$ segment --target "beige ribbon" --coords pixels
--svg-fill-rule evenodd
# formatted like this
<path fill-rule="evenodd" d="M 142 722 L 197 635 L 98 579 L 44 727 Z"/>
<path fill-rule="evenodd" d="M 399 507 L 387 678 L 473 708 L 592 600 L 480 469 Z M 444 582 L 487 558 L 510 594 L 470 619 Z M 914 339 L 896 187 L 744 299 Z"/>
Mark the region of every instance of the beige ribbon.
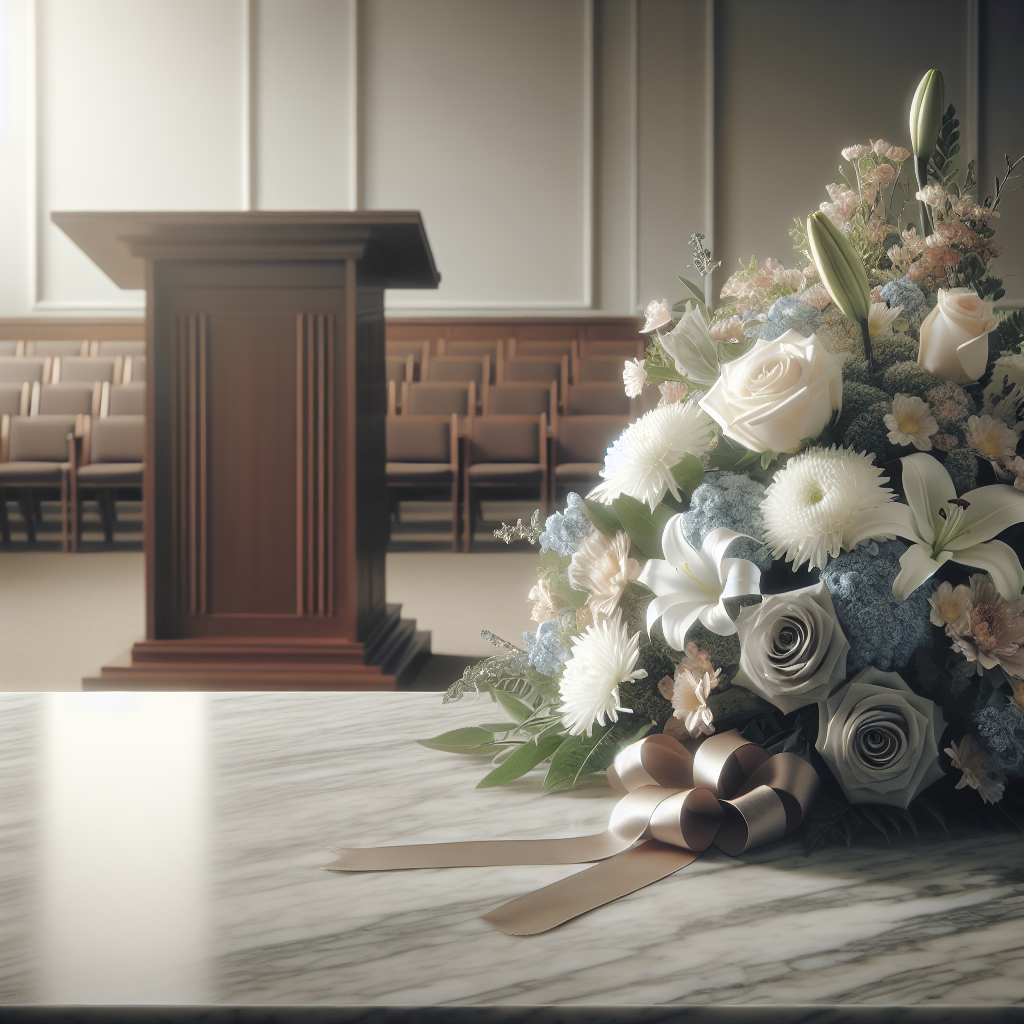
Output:
<path fill-rule="evenodd" d="M 600 834 L 571 839 L 487 841 L 333 850 L 339 857 L 326 871 L 378 871 L 416 868 L 597 862 L 601 863 L 508 903 L 480 917 L 511 936 L 540 933 L 645 886 L 691 863 L 712 844 L 731 856 L 778 839 L 798 828 L 821 785 L 813 767 L 793 753 L 770 755 L 734 730 L 705 739 L 694 756 L 674 738 L 660 734 L 646 737 L 623 750 L 606 773 L 612 788 L 624 795 L 614 809 L 607 829 Z"/>

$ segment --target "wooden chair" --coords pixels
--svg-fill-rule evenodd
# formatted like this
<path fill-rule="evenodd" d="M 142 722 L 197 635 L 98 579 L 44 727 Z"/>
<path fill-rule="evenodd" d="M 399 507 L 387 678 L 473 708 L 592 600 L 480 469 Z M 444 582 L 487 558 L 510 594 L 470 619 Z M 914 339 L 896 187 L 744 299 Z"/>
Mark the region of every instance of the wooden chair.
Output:
<path fill-rule="evenodd" d="M 401 410 L 403 415 L 450 415 L 454 413 L 460 416 L 474 415 L 477 400 L 476 382 L 470 381 L 465 383 L 455 382 L 403 382 L 402 387 Z"/>
<path fill-rule="evenodd" d="M 389 493 L 389 505 L 394 494 L 395 506 L 403 493 L 411 499 L 432 495 L 443 489 L 450 493 L 452 522 L 452 551 L 458 551 L 459 525 L 459 460 L 458 415 L 454 413 L 447 417 L 423 415 L 388 416 L 386 422 L 386 476 Z"/>
<path fill-rule="evenodd" d="M 486 354 L 480 357 L 439 355 L 432 356 L 424 368 L 424 380 L 431 382 L 475 382 L 478 395 L 484 383 L 491 381 L 491 363 L 490 356 Z"/>
<path fill-rule="evenodd" d="M 97 491 L 106 542 L 111 544 L 116 523 L 116 492 L 124 489 L 139 490 L 143 484 L 143 465 L 145 442 L 145 421 L 142 415 L 105 416 L 92 424 L 89 448 L 77 444 L 71 470 L 72 550 L 77 550 L 80 536 L 80 494 L 83 489 L 92 489 Z"/>
<path fill-rule="evenodd" d="M 25 358 L 13 356 L 0 356 L 0 383 L 18 383 L 49 382 L 52 365 L 52 357 L 30 358 Z"/>
<path fill-rule="evenodd" d="M 508 358 L 538 357 L 545 358 L 559 358 L 565 355 L 569 360 L 570 369 L 578 355 L 578 343 L 576 339 L 557 340 L 525 339 L 508 338 L 506 348 Z"/>
<path fill-rule="evenodd" d="M 146 382 L 146 355 L 129 355 L 124 357 L 123 370 L 119 383 Z"/>
<path fill-rule="evenodd" d="M 146 411 L 145 407 L 146 395 L 146 384 L 142 382 L 123 384 L 111 384 L 104 381 L 101 387 L 100 407 L 99 412 L 100 417 L 124 415 L 144 415 Z"/>
<path fill-rule="evenodd" d="M 569 377 L 569 359 L 565 355 L 555 358 L 529 357 L 520 357 L 505 360 L 502 367 L 502 374 L 496 383 L 517 382 L 546 383 L 557 382 L 559 387 L 559 403 L 564 402 L 567 392 Z"/>
<path fill-rule="evenodd" d="M 621 386 L 623 378 L 623 370 L 625 359 L 617 356 L 596 356 L 592 357 L 581 357 L 576 362 L 573 379 L 576 384 L 591 382 L 618 382 Z"/>
<path fill-rule="evenodd" d="M 88 357 L 90 345 L 89 341 L 61 340 L 41 340 L 37 341 L 28 341 L 25 348 L 25 356 L 74 357 Z"/>
<path fill-rule="evenodd" d="M 140 340 L 116 340 L 114 341 L 94 341 L 90 343 L 89 355 L 95 357 L 132 356 L 145 356 L 145 342 Z"/>
<path fill-rule="evenodd" d="M 54 356 L 49 383 L 69 383 L 120 382 L 122 363 L 132 357 L 110 357 L 106 358 L 83 356 Z"/>
<path fill-rule="evenodd" d="M 601 481 L 600 472 L 608 449 L 628 425 L 629 419 L 624 415 L 578 415 L 559 418 L 553 428 L 552 489 L 552 498 L 559 499 L 559 488 L 575 490 L 584 495 Z"/>
<path fill-rule="evenodd" d="M 0 357 L 23 357 L 25 353 L 25 342 L 22 340 L 0 340 Z"/>
<path fill-rule="evenodd" d="M 631 400 L 625 393 L 622 383 L 600 382 L 586 382 L 569 386 L 565 410 L 566 416 L 585 415 L 629 415 L 633 412 Z"/>
<path fill-rule="evenodd" d="M 543 411 L 550 420 L 558 413 L 558 385 L 552 381 L 548 385 L 525 382 L 507 382 L 495 385 L 484 384 L 481 406 L 483 415 L 537 415 Z"/>
<path fill-rule="evenodd" d="M 94 417 L 100 414 L 102 383 L 73 383 L 41 384 L 35 381 L 32 386 L 30 404 L 30 415 L 79 414 L 86 414 Z"/>
<path fill-rule="evenodd" d="M 388 359 L 395 358 L 404 359 L 411 355 L 413 359 L 414 375 L 410 380 L 424 380 L 423 367 L 430 359 L 430 341 L 385 341 L 385 354 Z"/>
<path fill-rule="evenodd" d="M 401 393 L 397 390 L 403 382 L 414 382 L 415 364 L 411 353 L 402 358 L 387 356 L 385 361 L 386 367 L 386 380 L 388 384 L 389 396 L 393 394 L 397 396 Z M 389 415 L 393 413 L 389 397 Z"/>
<path fill-rule="evenodd" d="M 441 338 L 437 343 L 437 356 L 450 356 L 458 358 L 479 358 L 487 355 L 490 360 L 490 371 L 488 379 L 489 383 L 495 383 L 497 376 L 497 368 L 504 358 L 504 343 L 502 339 L 488 340 L 453 340 Z"/>
<path fill-rule="evenodd" d="M 31 393 L 32 389 L 26 381 L 21 383 L 0 383 L 0 415 L 6 414 L 10 416 L 26 416 L 30 413 Z"/>
<path fill-rule="evenodd" d="M 543 413 L 536 417 L 520 416 L 493 416 L 471 418 L 467 429 L 463 501 L 464 551 L 470 552 L 481 488 L 499 491 L 528 489 L 538 490 L 542 515 L 547 516 L 548 501 L 547 416 Z"/>
<path fill-rule="evenodd" d="M 31 416 L 11 417 L 5 413 L 0 420 L 0 535 L 4 543 L 11 542 L 6 506 L 5 490 L 16 490 L 29 541 L 36 541 L 36 521 L 40 519 L 39 494 L 47 490 L 59 489 L 61 502 L 61 542 L 63 551 L 70 550 L 72 501 L 70 474 L 75 455 L 75 435 L 82 431 L 82 417 L 73 415 Z"/>
<path fill-rule="evenodd" d="M 614 358 L 622 360 L 644 357 L 644 340 L 620 339 L 622 340 L 581 340 L 579 347 L 579 357 L 584 359 L 591 358 Z"/>

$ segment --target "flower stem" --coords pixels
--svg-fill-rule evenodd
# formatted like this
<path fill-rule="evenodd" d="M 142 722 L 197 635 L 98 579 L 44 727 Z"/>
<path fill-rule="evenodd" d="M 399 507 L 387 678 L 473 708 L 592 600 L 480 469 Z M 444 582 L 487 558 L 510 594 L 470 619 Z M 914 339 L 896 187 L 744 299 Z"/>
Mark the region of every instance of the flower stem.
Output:
<path fill-rule="evenodd" d="M 875 370 L 871 340 L 868 320 L 865 318 L 857 321 L 860 326 L 863 340 L 868 369 L 869 381 L 873 383 L 874 379 Z"/>
<path fill-rule="evenodd" d="M 915 157 L 914 165 L 915 169 L 915 175 L 919 191 L 923 190 L 927 183 L 927 176 L 928 158 Z M 927 205 L 922 199 L 920 202 L 922 221 L 921 239 L 925 238 L 932 233 L 933 227 Z"/>

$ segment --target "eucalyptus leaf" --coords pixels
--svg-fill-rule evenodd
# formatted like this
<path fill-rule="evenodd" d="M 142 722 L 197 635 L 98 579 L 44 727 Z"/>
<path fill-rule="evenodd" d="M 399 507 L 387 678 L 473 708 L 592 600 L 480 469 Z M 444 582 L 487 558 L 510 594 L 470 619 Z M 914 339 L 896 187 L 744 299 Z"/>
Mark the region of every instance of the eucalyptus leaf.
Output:
<path fill-rule="evenodd" d="M 622 528 L 619 518 L 613 507 L 585 497 L 583 503 L 592 524 L 605 535 L 612 536 Z"/>
<path fill-rule="evenodd" d="M 552 755 L 562 743 L 563 737 L 556 735 L 549 735 L 537 743 L 529 742 L 522 744 L 497 767 L 493 770 L 478 783 L 476 788 L 488 788 L 506 784 L 524 775 Z"/>
<path fill-rule="evenodd" d="M 433 750 L 443 752 L 465 755 L 482 756 L 494 756 L 515 745 L 508 742 L 503 741 L 492 743 L 483 744 L 476 746 L 450 746 L 439 744 L 425 744 Z"/>
<path fill-rule="evenodd" d="M 705 304 L 705 297 L 703 289 L 699 287 L 689 280 L 681 276 L 677 276 L 677 279 L 683 284 L 690 289 L 690 290 L 702 306 Z"/>
<path fill-rule="evenodd" d="M 435 749 L 441 747 L 447 748 L 470 747 L 493 742 L 494 738 L 493 731 L 482 727 L 466 727 L 449 731 L 428 739 L 420 739 L 415 741 L 421 745 Z"/>

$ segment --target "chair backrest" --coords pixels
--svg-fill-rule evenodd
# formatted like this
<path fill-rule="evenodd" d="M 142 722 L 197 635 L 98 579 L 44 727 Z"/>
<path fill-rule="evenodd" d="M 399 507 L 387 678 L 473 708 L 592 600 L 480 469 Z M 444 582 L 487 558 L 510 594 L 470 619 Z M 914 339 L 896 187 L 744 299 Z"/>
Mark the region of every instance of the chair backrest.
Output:
<path fill-rule="evenodd" d="M 24 356 L 25 342 L 21 340 L 0 340 L 0 356 L 9 357 L 20 357 Z"/>
<path fill-rule="evenodd" d="M 0 415 L 5 414 L 13 416 L 24 416 L 29 414 L 31 387 L 26 381 L 22 383 L 0 383 Z"/>
<path fill-rule="evenodd" d="M 524 463 L 546 465 L 547 433 L 547 416 L 542 412 L 538 417 L 513 415 L 480 417 L 471 419 L 467 436 L 467 464 L 494 463 Z"/>
<path fill-rule="evenodd" d="M 123 384 L 103 384 L 100 407 L 100 416 L 144 415 L 145 411 L 146 386 L 144 382 Z"/>
<path fill-rule="evenodd" d="M 94 356 L 108 357 L 119 356 L 145 356 L 145 342 L 140 340 L 116 340 L 112 341 L 95 341 L 91 343 L 89 355 Z"/>
<path fill-rule="evenodd" d="M 470 415 L 475 412 L 476 402 L 476 382 L 470 381 L 467 383 L 403 382 L 401 408 L 403 414 L 414 415 Z"/>
<path fill-rule="evenodd" d="M 579 343 L 579 358 L 605 357 L 622 359 L 643 358 L 644 340 L 621 339 L 620 340 L 584 340 Z"/>
<path fill-rule="evenodd" d="M 491 361 L 489 356 L 470 357 L 440 355 L 431 357 L 424 370 L 426 381 L 474 381 L 479 389 L 484 382 L 491 380 Z"/>
<path fill-rule="evenodd" d="M 389 416 L 386 420 L 386 457 L 388 462 L 409 463 L 447 463 L 457 470 L 458 458 L 458 417 L 454 414 L 448 417 L 440 416 Z"/>
<path fill-rule="evenodd" d="M 554 340 L 532 339 L 521 339 L 509 338 L 507 345 L 507 358 L 529 357 L 558 358 L 564 355 L 569 358 L 571 366 L 573 361 L 578 355 L 578 342 L 574 339 Z"/>
<path fill-rule="evenodd" d="M 415 379 L 424 379 L 420 369 L 424 363 L 429 362 L 430 352 L 430 341 L 385 341 L 385 352 L 387 358 L 399 358 L 404 359 L 408 356 L 413 356 Z"/>
<path fill-rule="evenodd" d="M 102 418 L 92 423 L 89 460 L 93 463 L 138 463 L 143 461 L 145 444 L 144 429 L 144 417 L 140 415 L 122 415 Z"/>
<path fill-rule="evenodd" d="M 592 382 L 570 385 L 565 410 L 567 416 L 580 415 L 628 415 L 631 410 L 631 404 L 621 382 L 616 383 L 608 382 Z"/>
<path fill-rule="evenodd" d="M 484 416 L 505 414 L 536 415 L 542 412 L 546 413 L 550 420 L 557 412 L 557 385 L 554 381 L 548 384 L 523 382 L 507 382 L 496 385 L 485 384 L 482 399 L 482 411 Z"/>
<path fill-rule="evenodd" d="M 29 356 L 67 356 L 72 357 L 89 355 L 89 341 L 61 340 L 41 340 L 27 342 L 25 354 Z"/>
<path fill-rule="evenodd" d="M 410 354 L 403 358 L 386 355 L 386 380 L 400 382 L 407 380 L 410 381 L 414 380 L 414 357 Z"/>
<path fill-rule="evenodd" d="M 557 429 L 555 464 L 574 463 L 603 463 L 608 449 L 628 425 L 628 416 L 595 415 L 565 417 L 558 420 Z"/>
<path fill-rule="evenodd" d="M 8 447 L 8 458 L 10 462 L 68 462 L 68 451 L 67 434 L 75 432 L 77 416 L 73 415 L 45 415 L 33 417 L 17 417 L 11 419 Z"/>
<path fill-rule="evenodd" d="M 101 383 L 91 383 L 33 384 L 30 408 L 30 415 L 77 414 L 87 414 L 96 416 L 100 413 Z"/>
<path fill-rule="evenodd" d="M 124 356 L 124 367 L 121 382 L 126 383 L 146 381 L 146 355 L 130 356 Z"/>
<path fill-rule="evenodd" d="M 574 383 L 595 382 L 610 382 L 617 381 L 621 386 L 623 375 L 624 359 L 617 356 L 598 356 L 578 359 L 574 373 Z"/>
<path fill-rule="evenodd" d="M 40 382 L 46 379 L 46 372 L 48 368 L 48 360 L 43 358 L 22 358 L 11 356 L 0 356 L 0 381 L 5 383 Z"/>
<path fill-rule="evenodd" d="M 54 357 L 51 378 L 52 383 L 103 382 L 112 382 L 116 379 L 115 370 L 119 357 L 109 358 L 97 358 L 77 356 Z"/>

